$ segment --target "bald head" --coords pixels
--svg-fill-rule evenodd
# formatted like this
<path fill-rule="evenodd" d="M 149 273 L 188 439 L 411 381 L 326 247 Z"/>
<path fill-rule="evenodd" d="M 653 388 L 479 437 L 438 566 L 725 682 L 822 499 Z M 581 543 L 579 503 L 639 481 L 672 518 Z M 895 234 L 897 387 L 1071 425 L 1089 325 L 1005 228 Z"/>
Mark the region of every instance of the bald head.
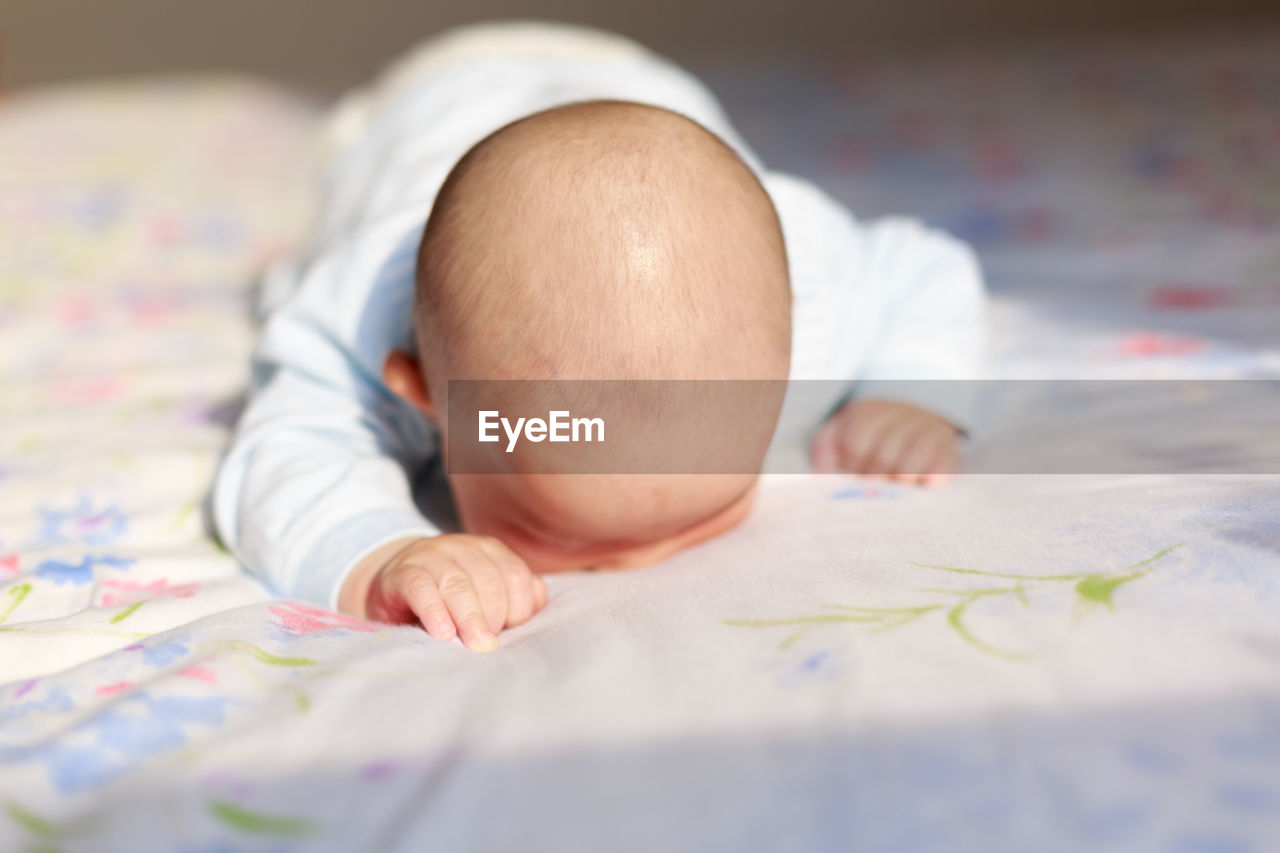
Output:
<path fill-rule="evenodd" d="M 790 294 L 784 245 L 773 204 L 753 173 L 726 144 L 695 122 L 666 110 L 624 102 L 593 101 L 552 109 L 507 125 L 476 145 L 454 168 L 438 196 L 423 238 L 419 259 L 416 327 L 421 360 L 428 375 L 446 378 L 590 379 L 786 378 L 790 348 Z"/>
<path fill-rule="evenodd" d="M 773 203 L 755 176 L 730 147 L 695 122 L 666 110 L 624 102 L 598 101 L 563 106 L 527 117 L 490 134 L 455 165 L 436 199 L 419 254 L 416 313 L 420 381 L 449 456 L 460 448 L 483 462 L 471 473 L 449 470 L 451 489 L 465 530 L 500 537 L 538 570 L 645 563 L 723 531 L 743 517 L 780 407 L 783 382 L 712 384 L 763 390 L 748 406 L 721 404 L 694 383 L 582 383 L 588 396 L 572 410 L 600 416 L 610 424 L 608 440 L 595 451 L 582 445 L 534 443 L 525 454 L 508 454 L 478 440 L 469 403 L 489 411 L 565 409 L 561 383 L 529 380 L 787 379 L 791 347 L 790 292 L 784 243 Z M 682 446 L 695 458 L 729 453 L 723 476 L 670 473 L 636 474 L 671 451 Z M 460 388 L 453 406 L 449 405 L 448 380 L 518 380 L 478 385 L 512 387 L 511 396 L 479 405 Z"/>

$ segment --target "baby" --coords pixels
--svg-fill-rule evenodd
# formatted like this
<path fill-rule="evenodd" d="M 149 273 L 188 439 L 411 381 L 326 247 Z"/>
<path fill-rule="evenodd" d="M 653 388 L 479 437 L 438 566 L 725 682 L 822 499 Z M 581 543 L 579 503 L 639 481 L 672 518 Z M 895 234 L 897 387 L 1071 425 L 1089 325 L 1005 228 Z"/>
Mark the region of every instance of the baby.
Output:
<path fill-rule="evenodd" d="M 976 373 L 981 341 L 982 288 L 971 253 L 958 243 L 902 220 L 861 227 L 841 207 L 806 183 L 762 169 L 703 86 L 679 68 L 624 39 L 585 29 L 541 24 L 489 24 L 437 37 L 389 72 L 374 92 L 347 99 L 334 121 L 337 145 L 322 216 L 306 255 L 274 272 L 276 301 L 255 356 L 252 397 L 214 484 L 213 506 L 219 533 L 242 562 L 283 592 L 376 620 L 422 625 L 431 636 L 482 650 L 495 648 L 499 631 L 525 622 L 547 602 L 542 572 L 643 567 L 731 529 L 748 514 L 780 399 L 762 403 L 766 442 L 742 442 L 744 464 L 722 473 L 558 473 L 555 465 L 494 453 L 485 473 L 446 471 L 461 531 L 450 533 L 423 513 L 413 477 L 445 452 L 476 438 L 450 434 L 450 380 L 739 380 L 836 379 L 834 396 L 816 410 L 810 456 L 817 471 L 847 471 L 928 485 L 952 473 L 964 413 L 927 399 L 847 399 L 857 379 L 969 379 Z"/>

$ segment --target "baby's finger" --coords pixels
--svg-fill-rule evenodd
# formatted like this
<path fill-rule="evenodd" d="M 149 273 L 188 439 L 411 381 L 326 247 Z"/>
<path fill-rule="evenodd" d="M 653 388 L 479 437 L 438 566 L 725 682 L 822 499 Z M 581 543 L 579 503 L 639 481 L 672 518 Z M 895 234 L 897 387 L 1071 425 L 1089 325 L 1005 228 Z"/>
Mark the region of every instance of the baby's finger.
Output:
<path fill-rule="evenodd" d="M 834 473 L 840 470 L 838 439 L 841 420 L 838 415 L 827 420 L 814 437 L 810 447 L 810 461 L 815 473 Z"/>
<path fill-rule="evenodd" d="M 368 592 L 366 606 L 366 616 L 370 619 L 391 624 L 411 624 L 417 620 L 402 590 L 398 589 L 392 580 L 379 573 L 372 581 Z"/>
<path fill-rule="evenodd" d="M 509 594 L 505 574 L 495 558 L 483 547 L 470 547 L 458 553 L 455 557 L 467 573 L 476 592 L 490 631 L 495 635 L 500 632 L 506 623 L 509 601 Z"/>
<path fill-rule="evenodd" d="M 536 613 L 545 607 L 548 601 L 549 595 L 545 580 L 540 576 L 534 574 L 534 612 Z"/>
<path fill-rule="evenodd" d="M 883 414 L 877 412 L 869 415 L 857 416 L 847 416 L 843 418 L 837 445 L 841 469 L 855 473 L 869 473 L 868 468 L 874 460 L 874 454 L 879 444 L 881 436 L 890 427 L 891 419 Z"/>
<path fill-rule="evenodd" d="M 898 465 L 903 453 L 916 436 L 916 432 L 912 429 L 908 418 L 893 418 L 879 434 L 878 440 L 869 456 L 864 462 L 863 473 L 875 476 L 886 476 L 899 473 Z"/>
<path fill-rule="evenodd" d="M 401 584 L 405 601 L 420 623 L 433 638 L 447 642 L 453 639 L 457 632 L 456 628 L 434 579 L 423 570 L 405 577 Z"/>
<path fill-rule="evenodd" d="M 491 630 L 479 597 L 467 572 L 458 563 L 450 563 L 436 574 L 436 583 L 447 607 L 453 622 L 464 644 L 473 650 L 486 651 L 499 647 L 495 633 Z"/>
<path fill-rule="evenodd" d="M 939 435 L 927 429 L 918 432 L 905 442 L 897 460 L 893 465 L 894 471 L 893 478 L 902 482 L 915 483 L 922 483 L 925 477 L 931 470 L 931 463 L 940 453 Z"/>
<path fill-rule="evenodd" d="M 496 539 L 487 538 L 481 540 L 481 546 L 490 556 L 498 566 L 505 580 L 507 603 L 505 626 L 513 627 L 527 621 L 535 610 L 534 577 L 524 561 L 502 542 Z"/>
<path fill-rule="evenodd" d="M 936 456 L 928 464 L 928 472 L 924 475 L 923 484 L 930 487 L 942 485 L 953 478 L 959 466 L 958 454 L 952 441 L 941 447 Z"/>

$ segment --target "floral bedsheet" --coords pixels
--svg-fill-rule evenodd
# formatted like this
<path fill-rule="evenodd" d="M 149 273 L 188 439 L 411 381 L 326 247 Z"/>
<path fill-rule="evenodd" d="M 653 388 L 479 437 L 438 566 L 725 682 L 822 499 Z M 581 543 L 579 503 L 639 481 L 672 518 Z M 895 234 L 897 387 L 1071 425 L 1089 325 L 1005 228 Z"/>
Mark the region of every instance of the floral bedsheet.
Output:
<path fill-rule="evenodd" d="M 246 380 L 254 272 L 296 243 L 308 219 L 318 113 L 298 98 L 244 81 L 218 78 L 106 85 L 13 95 L 0 103 L 0 842 L 2 850 L 686 849 L 691 850 L 1270 850 L 1280 846 L 1280 484 L 1277 476 L 971 476 L 932 492 L 843 478 L 777 477 L 740 530 L 642 572 L 552 577 L 550 607 L 487 655 L 276 598 L 243 573 L 207 533 L 202 501 Z M 961 53 L 837 62 L 709 63 L 699 67 L 767 161 L 821 182 L 860 213 L 912 212 L 975 242 L 991 278 L 994 368 L 1000 376 L 1280 376 L 1280 39 L 1260 36 L 1223 41 L 1091 44 L 1024 54 Z"/>

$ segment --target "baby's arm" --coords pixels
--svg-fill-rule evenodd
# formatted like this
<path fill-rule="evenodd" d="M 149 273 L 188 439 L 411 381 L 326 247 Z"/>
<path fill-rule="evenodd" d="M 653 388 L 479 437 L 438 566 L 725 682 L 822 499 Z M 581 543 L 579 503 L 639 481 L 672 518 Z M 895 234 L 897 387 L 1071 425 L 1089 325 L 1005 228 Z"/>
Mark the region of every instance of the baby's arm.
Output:
<path fill-rule="evenodd" d="M 978 378 L 984 337 L 984 294 L 979 268 L 971 249 L 959 241 L 908 220 L 889 219 L 867 227 L 863 233 L 861 281 L 877 318 L 878 334 L 866 356 L 853 399 L 844 405 L 817 434 L 810 452 L 817 470 L 842 470 L 929 485 L 943 481 L 956 469 L 959 432 L 971 426 L 973 390 L 969 382 Z"/>
<path fill-rule="evenodd" d="M 771 173 L 767 180 L 782 217 L 792 271 L 796 338 L 792 375 L 802 379 L 840 380 L 851 397 L 818 431 L 811 446 L 811 457 L 818 470 L 842 470 L 923 483 L 939 482 L 954 467 L 958 434 L 971 426 L 972 380 L 979 378 L 984 337 L 984 295 L 979 269 L 972 251 L 959 241 L 907 219 L 892 218 L 866 225 L 858 222 L 845 208 L 812 185 L 783 174 Z"/>
<path fill-rule="evenodd" d="M 362 556 L 383 543 L 409 535 L 431 536 L 439 531 L 420 514 L 413 502 L 407 468 L 428 458 L 435 442 L 427 431 L 412 424 L 381 382 L 374 337 L 390 334 L 394 297 L 390 274 L 375 282 L 372 273 L 395 271 L 394 240 L 386 236 L 339 245 L 304 269 L 290 299 L 270 316 L 254 353 L 250 398 L 216 478 L 213 495 L 214 518 L 222 540 L 249 570 L 263 578 L 279 592 L 333 608 L 343 576 Z"/>
<path fill-rule="evenodd" d="M 437 450 L 434 435 L 418 414 L 392 394 L 381 379 L 382 362 L 392 346 L 407 345 L 417 231 L 385 226 L 333 247 L 306 268 L 288 301 L 271 315 L 254 354 L 251 397 L 214 483 L 213 512 L 220 537 L 241 562 L 282 594 L 386 621 L 422 622 L 434 635 L 449 638 L 456 631 L 469 646 L 487 646 L 502 626 L 516 624 L 545 601 L 545 587 L 519 562 L 471 557 L 499 550 L 482 538 L 463 535 L 443 536 L 419 511 L 412 497 L 409 471 L 423 464 Z M 434 583 L 447 607 L 447 626 L 426 594 Z M 493 583 L 495 561 L 501 568 L 502 590 Z"/>

